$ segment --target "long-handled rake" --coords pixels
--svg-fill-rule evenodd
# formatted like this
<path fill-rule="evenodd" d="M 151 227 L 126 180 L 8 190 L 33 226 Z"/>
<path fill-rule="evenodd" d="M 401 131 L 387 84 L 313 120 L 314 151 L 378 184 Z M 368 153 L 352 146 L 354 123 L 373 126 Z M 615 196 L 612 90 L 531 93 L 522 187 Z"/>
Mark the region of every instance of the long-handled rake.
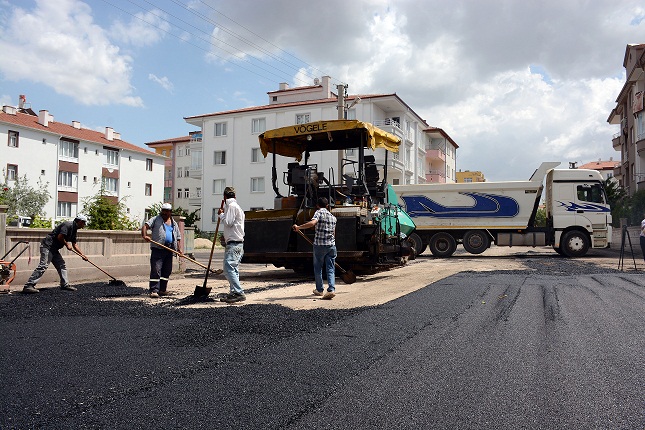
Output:
<path fill-rule="evenodd" d="M 126 285 L 124 281 L 117 279 L 104 270 L 100 267 L 88 259 L 85 261 L 87 261 L 102 272 L 111 278 L 111 279 L 108 284 L 110 285 L 117 286 L 121 286 Z M 71 250 L 79 256 L 82 257 L 82 255 L 74 249 Z"/>
<path fill-rule="evenodd" d="M 221 269 L 210 269 L 205 265 L 173 249 L 153 240 L 150 240 L 150 242 L 155 244 L 178 255 L 178 256 L 183 258 L 208 270 L 213 274 L 218 275 L 222 273 L 224 271 Z"/>

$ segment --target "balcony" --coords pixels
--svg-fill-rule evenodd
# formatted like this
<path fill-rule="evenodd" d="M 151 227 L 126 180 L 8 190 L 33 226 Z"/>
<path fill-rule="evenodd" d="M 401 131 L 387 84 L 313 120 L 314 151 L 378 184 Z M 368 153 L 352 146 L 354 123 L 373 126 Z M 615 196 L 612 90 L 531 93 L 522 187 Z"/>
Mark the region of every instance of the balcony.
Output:
<path fill-rule="evenodd" d="M 436 149 L 428 149 L 426 150 L 426 154 L 425 156 L 427 160 L 439 160 L 445 162 L 446 158 L 445 154 L 443 151 Z"/>
<path fill-rule="evenodd" d="M 437 170 L 431 170 L 425 175 L 426 183 L 446 183 L 446 179 L 445 172 Z"/>
<path fill-rule="evenodd" d="M 612 147 L 616 150 L 620 150 L 622 143 L 622 135 L 621 133 L 617 133 L 613 136 L 612 141 Z"/>
<path fill-rule="evenodd" d="M 384 119 L 386 120 L 376 120 L 372 124 L 380 129 L 392 134 L 402 139 L 403 140 L 405 136 L 403 131 L 399 123 L 389 118 Z"/>
<path fill-rule="evenodd" d="M 641 156 L 641 154 L 644 150 L 645 152 L 645 136 L 640 136 L 640 139 L 636 141 L 635 146 L 636 151 L 639 156 Z"/>
<path fill-rule="evenodd" d="M 200 197 L 190 197 L 188 200 L 188 202 L 189 206 L 194 207 L 201 207 L 202 203 L 202 198 Z"/>

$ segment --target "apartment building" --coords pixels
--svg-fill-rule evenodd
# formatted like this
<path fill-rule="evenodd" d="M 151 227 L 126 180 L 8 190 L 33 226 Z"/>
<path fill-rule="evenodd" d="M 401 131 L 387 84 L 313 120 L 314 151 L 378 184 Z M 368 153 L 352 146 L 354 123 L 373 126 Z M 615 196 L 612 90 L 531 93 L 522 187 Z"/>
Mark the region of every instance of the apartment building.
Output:
<path fill-rule="evenodd" d="M 463 171 L 459 170 L 456 174 L 456 183 L 467 183 L 482 182 L 486 182 L 484 175 L 481 171 L 473 171 L 467 170 Z"/>
<path fill-rule="evenodd" d="M 194 165 L 191 153 L 191 144 L 201 142 L 201 132 L 191 132 L 189 135 L 146 143 L 147 146 L 158 154 L 167 157 L 164 168 L 164 201 L 172 203 L 174 208 L 181 208 L 191 212 L 201 206 L 202 182 L 198 177 L 191 177 L 190 173 L 201 169 L 201 157 L 196 158 Z"/>
<path fill-rule="evenodd" d="M 271 186 L 272 159 L 264 159 L 260 151 L 258 136 L 266 130 L 292 125 L 338 118 L 338 96 L 330 85 L 330 78 L 326 76 L 314 81 L 314 85 L 291 88 L 285 83 L 280 84 L 279 90 L 268 93 L 268 104 L 240 109 L 185 117 L 184 121 L 200 129 L 201 141 L 196 140 L 190 145 L 191 161 L 190 177 L 201 179 L 201 229 L 209 231 L 214 230 L 223 191 L 226 186 L 235 186 L 240 206 L 247 210 L 252 209 L 273 208 L 275 193 Z M 388 157 L 388 181 L 394 184 L 442 183 L 455 181 L 456 151 L 458 146 L 442 129 L 430 126 L 395 94 L 347 95 L 345 118 L 368 122 L 401 138 L 402 142 L 398 153 Z M 356 151 L 349 150 L 341 154 L 330 152 L 312 153 L 308 163 L 322 166 L 338 166 L 342 158 L 357 159 Z M 283 172 L 287 172 L 287 163 L 294 160 L 277 157 L 278 187 L 281 193 L 289 192 L 283 181 Z M 378 150 L 374 153 L 376 164 L 382 166 L 385 162 L 385 150 Z M 340 172 L 325 172 L 326 178 L 340 178 Z"/>
<path fill-rule="evenodd" d="M 643 100 L 643 94 L 645 90 L 645 44 L 629 44 L 626 48 L 623 65 L 626 70 L 626 81 L 616 100 L 616 106 L 611 112 L 607 121 L 611 124 L 620 125 L 619 133 L 614 134 L 612 141 L 613 148 L 621 153 L 621 161 L 619 166 L 614 169 L 614 176 L 630 196 L 636 192 L 645 189 L 645 110 Z"/>
<path fill-rule="evenodd" d="M 146 217 L 146 209 L 163 199 L 163 178 L 165 157 L 122 140 L 119 133 L 107 126 L 103 132 L 82 128 L 80 122 L 74 121 L 70 124 L 56 122 L 48 110 L 40 110 L 37 115 L 26 103 L 24 96 L 20 96 L 19 106 L 3 106 L 0 116 L 0 141 L 7 142 L 0 152 L 0 166 L 10 185 L 18 178 L 26 175 L 29 185 L 36 187 L 39 180 L 46 185 L 51 198 L 45 207 L 46 217 L 55 220 L 69 219 L 83 210 L 83 199 L 96 195 L 103 185 L 107 196 L 114 201 L 120 201 L 125 204 L 127 213 L 132 220 L 143 221 Z"/>

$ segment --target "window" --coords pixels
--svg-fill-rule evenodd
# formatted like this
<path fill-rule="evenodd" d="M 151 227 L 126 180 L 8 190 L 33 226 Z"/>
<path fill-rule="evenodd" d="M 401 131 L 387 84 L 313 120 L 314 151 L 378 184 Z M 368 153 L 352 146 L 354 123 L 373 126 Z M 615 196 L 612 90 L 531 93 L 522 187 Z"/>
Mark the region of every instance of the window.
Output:
<path fill-rule="evenodd" d="M 465 178 L 464 179 L 464 183 L 472 183 L 473 181 L 473 179 L 468 177 L 467 177 Z"/>
<path fill-rule="evenodd" d="M 215 123 L 214 128 L 214 136 L 218 137 L 227 135 L 227 124 L 228 123 L 225 122 L 221 123 Z"/>
<path fill-rule="evenodd" d="M 226 151 L 215 151 L 214 154 L 214 165 L 225 165 L 226 163 Z"/>
<path fill-rule="evenodd" d="M 179 178 L 183 177 L 183 169 L 182 167 L 178 167 L 177 170 L 177 177 Z"/>
<path fill-rule="evenodd" d="M 596 184 L 592 185 L 585 184 L 583 185 L 577 185 L 577 192 L 578 200 L 587 202 L 598 203 L 605 203 L 604 198 L 602 186 L 600 184 Z"/>
<path fill-rule="evenodd" d="M 264 177 L 257 177 L 255 178 L 251 178 L 251 192 L 263 192 L 265 191 L 264 184 Z"/>
<path fill-rule="evenodd" d="M 8 133 L 8 146 L 17 148 L 19 145 L 19 134 L 17 131 L 13 131 L 9 130 Z"/>
<path fill-rule="evenodd" d="M 6 179 L 9 180 L 13 181 L 17 179 L 18 175 L 18 165 L 8 164 L 7 166 Z"/>
<path fill-rule="evenodd" d="M 184 198 L 189 198 L 190 196 L 190 194 L 189 189 L 184 189 Z"/>
<path fill-rule="evenodd" d="M 189 156 L 191 153 L 190 147 L 188 146 L 186 146 L 185 153 L 186 156 Z"/>
<path fill-rule="evenodd" d="M 191 176 L 190 175 L 190 167 L 184 167 L 184 172 L 185 172 L 184 176 L 187 177 Z"/>
<path fill-rule="evenodd" d="M 296 124 L 302 124 L 309 123 L 310 121 L 310 114 L 296 114 Z"/>
<path fill-rule="evenodd" d="M 152 196 L 152 184 L 145 184 L 145 196 Z"/>
<path fill-rule="evenodd" d="M 164 149 L 161 151 L 161 155 L 166 156 L 167 153 L 165 149 Z"/>
<path fill-rule="evenodd" d="M 260 148 L 252 148 L 251 161 L 251 162 L 255 163 L 259 163 L 264 162 L 264 158 L 262 155 Z"/>
<path fill-rule="evenodd" d="M 177 151 L 177 157 L 182 157 L 184 154 L 184 147 L 182 146 L 178 146 Z"/>
<path fill-rule="evenodd" d="M 87 154 L 88 152 L 88 148 L 86 147 L 84 147 L 84 154 Z"/>
<path fill-rule="evenodd" d="M 45 144 L 47 143 L 47 139 L 46 138 L 42 138 L 42 143 Z"/>
<path fill-rule="evenodd" d="M 400 181 L 398 178 L 393 178 L 392 181 L 392 185 L 399 185 Z"/>
<path fill-rule="evenodd" d="M 87 176 L 83 176 L 83 182 L 87 182 Z"/>
<path fill-rule="evenodd" d="M 45 176 L 46 175 L 46 171 L 45 170 L 41 170 L 41 176 Z"/>
<path fill-rule="evenodd" d="M 214 180 L 213 181 L 213 189 L 212 194 L 215 195 L 219 196 L 223 195 L 224 190 L 226 186 L 226 184 L 225 179 L 216 179 Z"/>
<path fill-rule="evenodd" d="M 107 191 L 113 193 L 117 192 L 118 183 L 118 179 L 116 178 L 110 178 L 102 177 L 102 182 L 106 192 Z"/>
<path fill-rule="evenodd" d="M 115 150 L 106 149 L 106 162 L 105 160 L 106 165 L 113 166 L 118 166 L 119 152 Z"/>
<path fill-rule="evenodd" d="M 177 192 L 177 198 L 181 198 L 182 196 L 182 189 L 178 189 Z"/>
<path fill-rule="evenodd" d="M 59 146 L 59 156 L 63 158 L 78 158 L 78 143 L 65 140 L 61 140 Z"/>
<path fill-rule="evenodd" d="M 255 119 L 252 119 L 252 133 L 254 134 L 258 134 L 262 133 L 267 130 L 266 129 L 266 119 L 264 118 L 259 118 Z"/>
<path fill-rule="evenodd" d="M 213 222 L 217 222 L 218 218 L 218 212 L 219 208 L 213 208 L 212 211 L 211 221 Z"/>
<path fill-rule="evenodd" d="M 196 190 L 196 197 L 199 197 L 197 198 L 201 197 L 202 193 L 201 192 L 201 187 L 197 187 Z"/>
<path fill-rule="evenodd" d="M 127 183 L 127 187 L 130 188 L 131 188 L 131 183 L 129 180 Z"/>
<path fill-rule="evenodd" d="M 56 216 L 59 217 L 67 218 L 72 216 L 72 203 L 70 202 L 61 202 L 59 201 L 57 205 L 57 211 Z"/>
<path fill-rule="evenodd" d="M 146 160 L 146 170 L 148 171 L 152 171 L 153 164 L 153 160 L 148 158 Z"/>
<path fill-rule="evenodd" d="M 58 177 L 58 186 L 64 188 L 75 188 L 77 181 L 77 174 L 72 172 L 60 171 Z"/>

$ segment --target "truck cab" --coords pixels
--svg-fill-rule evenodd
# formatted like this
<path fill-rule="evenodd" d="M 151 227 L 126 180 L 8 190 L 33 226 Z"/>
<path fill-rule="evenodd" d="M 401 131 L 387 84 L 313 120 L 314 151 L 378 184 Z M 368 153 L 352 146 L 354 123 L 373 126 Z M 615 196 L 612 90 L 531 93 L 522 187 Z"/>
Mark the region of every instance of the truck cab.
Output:
<path fill-rule="evenodd" d="M 554 234 L 553 248 L 558 252 L 571 257 L 578 257 L 584 255 L 590 247 L 595 248 L 605 248 L 609 246 L 612 233 L 611 228 L 612 219 L 610 207 L 604 188 L 603 179 L 599 172 L 592 170 L 579 169 L 557 170 L 553 169 L 547 173 L 546 184 L 546 200 L 547 222 L 553 230 Z"/>

